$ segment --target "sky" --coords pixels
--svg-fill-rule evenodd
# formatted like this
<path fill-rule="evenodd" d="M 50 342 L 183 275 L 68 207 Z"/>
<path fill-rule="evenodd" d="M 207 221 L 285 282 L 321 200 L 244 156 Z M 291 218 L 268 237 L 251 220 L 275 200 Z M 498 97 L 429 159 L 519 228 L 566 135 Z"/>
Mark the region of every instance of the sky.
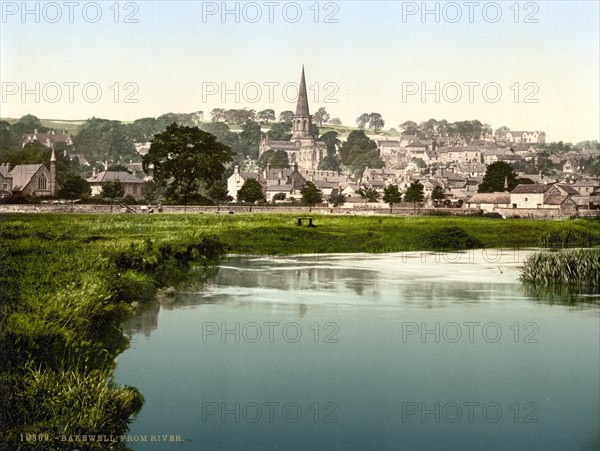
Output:
<path fill-rule="evenodd" d="M 507 126 L 513 130 L 543 130 L 549 141 L 573 142 L 600 139 L 600 1 L 508 1 L 404 2 L 398 1 L 278 1 L 232 2 L 169 1 L 91 2 L 83 1 L 27 2 L 2 0 L 0 30 L 0 116 L 13 118 L 32 113 L 40 118 L 77 120 L 98 117 L 127 121 L 171 112 L 184 113 L 203 111 L 207 120 L 213 108 L 237 108 L 294 110 L 301 67 L 305 67 L 311 113 L 321 107 L 350 126 L 361 113 L 379 112 L 389 129 L 409 120 L 419 123 L 432 118 L 453 121 L 477 119 L 494 127 Z"/>

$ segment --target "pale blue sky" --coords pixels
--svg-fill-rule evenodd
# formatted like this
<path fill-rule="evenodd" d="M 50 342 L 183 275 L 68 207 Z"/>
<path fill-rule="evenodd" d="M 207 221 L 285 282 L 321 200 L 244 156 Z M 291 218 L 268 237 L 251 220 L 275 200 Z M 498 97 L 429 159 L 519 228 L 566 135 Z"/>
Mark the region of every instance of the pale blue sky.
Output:
<path fill-rule="evenodd" d="M 275 2 L 272 24 L 269 20 L 269 2 L 228 2 L 226 7 L 240 12 L 221 17 L 222 2 L 166 2 L 154 1 L 120 2 L 118 24 L 115 20 L 114 1 L 98 2 L 102 17 L 95 23 L 90 23 L 96 12 L 93 2 L 80 1 L 70 23 L 68 6 L 61 2 L 27 2 L 28 9 L 40 11 L 22 17 L 21 2 L 2 2 L 0 74 L 3 91 L 0 115 L 13 118 L 29 113 L 45 118 L 85 119 L 92 116 L 126 120 L 172 112 L 204 111 L 206 118 L 214 107 L 293 110 L 293 89 L 283 93 L 283 84 L 297 82 L 304 63 L 313 113 L 321 105 L 350 126 L 362 112 L 381 112 L 389 128 L 408 120 L 423 121 L 430 118 L 454 120 L 479 119 L 496 128 L 504 124 L 514 129 L 546 130 L 549 140 L 575 141 L 600 138 L 600 116 L 599 1 L 478 2 L 470 24 L 468 2 L 427 2 L 427 9 L 439 9 L 439 23 L 433 13 L 421 18 L 422 2 L 373 2 L 351 1 L 325 2 Z M 207 88 L 221 89 L 221 83 L 234 92 L 236 82 L 240 83 L 238 104 L 230 93 L 222 106 L 220 93 L 211 96 Z M 81 88 L 87 83 L 96 83 L 103 90 L 96 103 L 85 100 Z M 432 92 L 422 100 L 420 92 L 409 96 L 407 89 L 425 87 L 435 91 L 436 81 L 439 85 L 439 103 Z M 35 82 L 40 83 L 38 103 L 32 94 L 21 97 L 22 84 L 35 91 Z M 73 103 L 69 101 L 67 82 L 75 82 Z M 273 99 L 269 98 L 268 83 L 281 83 L 273 88 Z M 295 24 L 285 18 L 292 19 L 298 10 L 303 14 Z M 469 101 L 468 83 L 473 83 L 473 102 Z M 128 12 L 138 23 L 123 23 Z M 128 92 L 137 103 L 123 102 Z M 259 9 L 263 16 L 255 23 L 251 23 Z M 503 16 L 495 23 L 491 22 L 498 10 Z M 451 23 L 458 10 L 463 16 L 455 23 Z M 527 93 L 538 103 L 525 103 Z M 325 23 L 327 14 L 338 23 Z M 538 23 L 524 23 L 528 15 Z M 90 88 L 88 97 L 96 97 L 95 89 Z M 119 99 L 113 98 L 119 82 Z M 59 9 L 62 17 L 52 24 Z M 337 103 L 325 102 L 327 95 Z M 59 95 L 54 84 L 63 87 Z"/>

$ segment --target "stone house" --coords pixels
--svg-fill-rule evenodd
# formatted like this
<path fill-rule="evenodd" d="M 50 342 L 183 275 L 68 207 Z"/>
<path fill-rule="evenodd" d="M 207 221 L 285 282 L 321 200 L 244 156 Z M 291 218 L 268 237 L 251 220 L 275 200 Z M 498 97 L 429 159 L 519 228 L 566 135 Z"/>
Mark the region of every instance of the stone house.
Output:
<path fill-rule="evenodd" d="M 577 191 L 565 185 L 553 184 L 520 184 L 510 192 L 510 206 L 514 209 L 550 209 L 559 210 L 564 213 L 568 213 L 576 209 L 576 205 L 572 198 L 573 195 L 578 195 Z"/>
<path fill-rule="evenodd" d="M 143 197 L 144 181 L 125 171 L 104 171 L 97 174 L 94 167 L 92 177 L 86 179 L 90 185 L 93 197 L 101 194 L 103 183 L 114 180 L 119 180 L 123 186 L 124 192 L 124 196 L 132 196 L 137 201 Z"/>

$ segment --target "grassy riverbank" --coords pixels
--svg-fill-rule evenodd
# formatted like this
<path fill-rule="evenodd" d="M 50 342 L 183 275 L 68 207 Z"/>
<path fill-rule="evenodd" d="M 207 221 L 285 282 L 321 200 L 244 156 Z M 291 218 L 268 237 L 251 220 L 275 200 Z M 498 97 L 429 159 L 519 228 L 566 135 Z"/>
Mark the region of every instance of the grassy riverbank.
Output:
<path fill-rule="evenodd" d="M 228 253 L 259 254 L 331 253 L 340 252 L 386 252 L 453 249 L 470 247 L 507 248 L 546 246 L 575 246 L 588 247 L 600 245 L 600 222 L 591 220 L 531 220 L 521 219 L 509 220 L 467 217 L 421 217 L 313 215 L 316 227 L 296 226 L 296 214 L 252 214 L 118 215 L 23 214 L 5 215 L 0 226 L 0 231 L 7 240 L 15 233 L 48 242 L 58 240 L 94 242 L 94 248 L 108 248 L 132 242 L 140 244 L 149 238 L 158 242 L 165 242 L 209 234 L 217 237 L 228 246 Z"/>
<path fill-rule="evenodd" d="M 223 251 L 220 243 L 206 236 L 183 231 L 168 239 L 141 238 L 117 231 L 100 236 L 90 230 L 102 224 L 103 217 L 90 222 L 62 216 L 36 217 L 5 216 L 0 219 L 0 445 L 0 449 L 106 449 L 106 443 L 63 443 L 60 438 L 78 435 L 120 435 L 126 432 L 130 418 L 142 407 L 143 397 L 136 389 L 107 383 L 115 358 L 128 344 L 122 333 L 121 323 L 142 303 L 153 301 L 157 288 L 175 284 L 186 276 L 191 265 L 203 265 L 216 261 Z"/>
<path fill-rule="evenodd" d="M 176 284 L 183 279 L 192 265 L 206 265 L 217 260 L 223 252 L 242 254 L 275 254 L 436 250 L 549 246 L 600 246 L 600 222 L 588 220 L 553 221 L 452 217 L 314 216 L 315 228 L 296 225 L 297 214 L 262 214 L 130 215 L 12 214 L 0 217 L 0 420 L 1 427 L 0 448 L 34 444 L 40 449 L 69 447 L 68 443 L 27 442 L 28 434 L 47 434 L 50 438 L 79 434 L 123 434 L 131 417 L 142 405 L 143 397 L 135 388 L 107 385 L 106 380 L 113 368 L 114 358 L 128 345 L 121 332 L 121 324 L 135 309 L 137 304 L 153 301 L 157 288 Z"/>

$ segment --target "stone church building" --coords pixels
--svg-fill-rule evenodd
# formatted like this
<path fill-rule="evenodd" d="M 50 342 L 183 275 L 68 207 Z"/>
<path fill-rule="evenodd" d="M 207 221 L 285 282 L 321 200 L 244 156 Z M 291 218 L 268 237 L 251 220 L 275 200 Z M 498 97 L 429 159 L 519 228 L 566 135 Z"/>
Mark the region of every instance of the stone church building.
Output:
<path fill-rule="evenodd" d="M 269 150 L 284 150 L 288 156 L 290 166 L 296 165 L 301 170 L 317 170 L 319 162 L 326 156 L 327 149 L 325 143 L 320 142 L 316 142 L 310 133 L 312 122 L 312 117 L 309 112 L 308 98 L 305 79 L 304 68 L 303 66 L 299 88 L 299 92 L 295 114 L 292 119 L 292 136 L 290 141 L 275 141 L 264 139 L 261 142 L 259 149 L 259 157 L 265 152 Z"/>

